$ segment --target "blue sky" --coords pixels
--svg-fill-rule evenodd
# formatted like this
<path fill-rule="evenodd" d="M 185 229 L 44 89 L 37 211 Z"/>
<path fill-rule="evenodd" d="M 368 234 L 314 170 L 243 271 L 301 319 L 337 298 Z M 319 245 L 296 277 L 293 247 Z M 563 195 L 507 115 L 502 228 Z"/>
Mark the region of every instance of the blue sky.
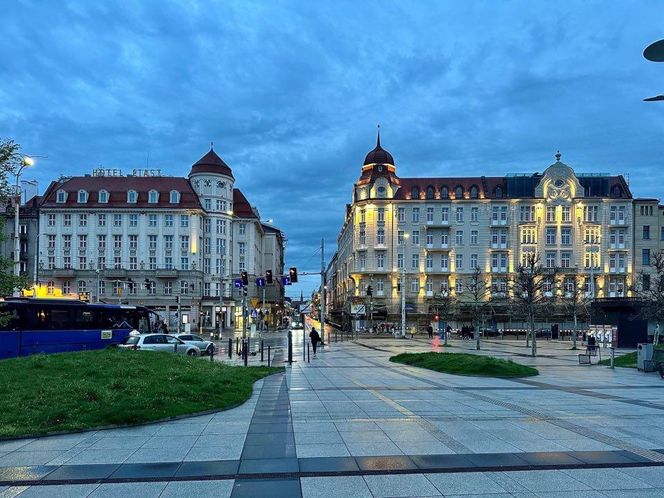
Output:
<path fill-rule="evenodd" d="M 316 250 L 322 236 L 332 249 L 366 151 L 374 147 L 376 124 L 381 123 L 383 146 L 394 154 L 399 176 L 483 175 L 543 171 L 559 148 L 565 162 L 577 170 L 628 174 L 631 188 L 637 196 L 661 197 L 660 172 L 664 162 L 664 103 L 643 103 L 642 98 L 664 93 L 664 64 L 649 63 L 641 55 L 646 44 L 664 37 L 664 9 L 661 2 L 549 2 L 337 1 L 333 2 L 71 1 L 2 1 L 0 61 L 0 137 L 16 139 L 27 153 L 47 155 L 30 174 L 45 188 L 58 175 L 84 173 L 98 166 L 128 170 L 148 164 L 170 174 L 186 176 L 192 163 L 207 151 L 210 141 L 233 170 L 237 184 L 266 218 L 271 218 L 288 236 L 287 263 L 309 271 L 320 267 Z M 305 279 L 291 294 L 312 290 L 312 279 Z"/>

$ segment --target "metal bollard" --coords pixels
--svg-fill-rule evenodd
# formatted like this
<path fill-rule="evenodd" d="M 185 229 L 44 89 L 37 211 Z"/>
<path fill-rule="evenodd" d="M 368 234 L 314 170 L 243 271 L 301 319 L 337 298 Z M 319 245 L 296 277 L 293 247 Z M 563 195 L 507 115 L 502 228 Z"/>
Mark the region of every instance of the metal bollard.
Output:
<path fill-rule="evenodd" d="M 307 357 L 307 363 L 310 363 L 310 345 L 311 344 L 307 343 L 307 349 L 306 347 Z"/>
<path fill-rule="evenodd" d="M 248 340 L 246 341 L 244 341 L 243 350 L 244 348 L 244 366 L 247 366 L 248 364 Z"/>
<path fill-rule="evenodd" d="M 235 347 L 236 351 L 236 355 L 240 356 L 240 351 L 239 338 L 236 338 L 236 342 Z"/>
<path fill-rule="evenodd" d="M 264 360 L 264 342 L 265 341 L 261 340 L 260 345 L 260 351 L 261 357 L 260 361 L 263 362 Z"/>
<path fill-rule="evenodd" d="M 288 359 L 288 365 L 292 365 L 293 358 L 292 360 L 293 347 L 292 336 L 292 332 L 289 328 L 288 335 L 288 351 L 287 355 Z"/>
<path fill-rule="evenodd" d="M 611 355 L 610 368 L 614 369 L 615 353 L 615 347 L 611 347 Z"/>
<path fill-rule="evenodd" d="M 269 344 L 268 347 L 268 358 L 267 363 L 268 361 L 268 367 L 272 366 L 271 365 L 271 348 Z"/>
<path fill-rule="evenodd" d="M 306 330 L 303 330 L 303 361 L 306 361 L 306 355 L 305 351 L 306 345 Z"/>
<path fill-rule="evenodd" d="M 210 362 L 213 362 L 214 352 L 214 348 L 210 354 Z"/>
<path fill-rule="evenodd" d="M 232 338 L 229 337 L 228 342 L 228 354 L 230 360 L 232 358 L 233 350 Z"/>

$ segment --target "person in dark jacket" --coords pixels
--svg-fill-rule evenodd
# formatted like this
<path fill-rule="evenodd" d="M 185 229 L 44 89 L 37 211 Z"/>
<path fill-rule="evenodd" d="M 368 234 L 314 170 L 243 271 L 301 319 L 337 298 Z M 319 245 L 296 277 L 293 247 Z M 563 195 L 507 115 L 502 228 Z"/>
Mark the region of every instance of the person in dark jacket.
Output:
<path fill-rule="evenodd" d="M 316 356 L 317 346 L 319 341 L 321 340 L 319 334 L 316 330 L 316 329 L 312 327 L 312 329 L 309 335 L 311 342 L 314 355 L 315 358 Z"/>
<path fill-rule="evenodd" d="M 428 325 L 427 330 L 428 335 L 431 340 L 433 337 L 433 327 L 430 325 Z"/>

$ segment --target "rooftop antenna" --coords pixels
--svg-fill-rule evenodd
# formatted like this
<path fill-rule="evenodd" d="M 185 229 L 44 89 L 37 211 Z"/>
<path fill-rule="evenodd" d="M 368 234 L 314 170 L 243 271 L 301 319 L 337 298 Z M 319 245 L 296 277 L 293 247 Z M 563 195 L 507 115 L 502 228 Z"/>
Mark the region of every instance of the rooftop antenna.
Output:
<path fill-rule="evenodd" d="M 213 148 L 213 146 L 214 144 L 212 140 L 210 143 L 210 149 L 212 152 Z"/>
<path fill-rule="evenodd" d="M 627 172 L 625 176 L 626 176 L 626 181 L 628 187 L 630 183 L 630 181 L 629 172 Z"/>

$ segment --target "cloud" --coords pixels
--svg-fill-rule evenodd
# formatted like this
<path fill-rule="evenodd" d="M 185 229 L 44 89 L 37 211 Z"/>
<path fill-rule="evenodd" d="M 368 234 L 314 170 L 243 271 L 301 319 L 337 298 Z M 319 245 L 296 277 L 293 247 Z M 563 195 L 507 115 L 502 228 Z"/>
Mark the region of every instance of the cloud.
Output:
<path fill-rule="evenodd" d="M 376 123 L 382 123 L 383 145 L 393 153 L 400 176 L 484 175 L 540 171 L 553 161 L 555 150 L 560 149 L 566 162 L 578 170 L 629 174 L 635 195 L 654 197 L 662 195 L 655 178 L 662 165 L 662 105 L 642 103 L 641 98 L 663 92 L 664 67 L 642 59 L 643 46 L 660 37 L 664 11 L 651 1 L 612 4 L 608 10 L 603 2 L 377 2 L 236 2 L 168 1 L 43 2 L 20 0 L 3 12 L 0 76 L 0 136 L 16 139 L 29 153 L 49 155 L 32 173 L 43 188 L 60 173 L 82 174 L 99 165 L 129 169 L 148 163 L 174 175 L 187 175 L 191 164 L 207 151 L 209 141 L 233 169 L 238 184 L 265 218 L 273 218 L 288 236 L 287 265 L 303 265 L 325 236 L 330 255 L 366 151 L 374 147 Z M 310 279 L 292 293 L 309 292 L 316 285 Z"/>

